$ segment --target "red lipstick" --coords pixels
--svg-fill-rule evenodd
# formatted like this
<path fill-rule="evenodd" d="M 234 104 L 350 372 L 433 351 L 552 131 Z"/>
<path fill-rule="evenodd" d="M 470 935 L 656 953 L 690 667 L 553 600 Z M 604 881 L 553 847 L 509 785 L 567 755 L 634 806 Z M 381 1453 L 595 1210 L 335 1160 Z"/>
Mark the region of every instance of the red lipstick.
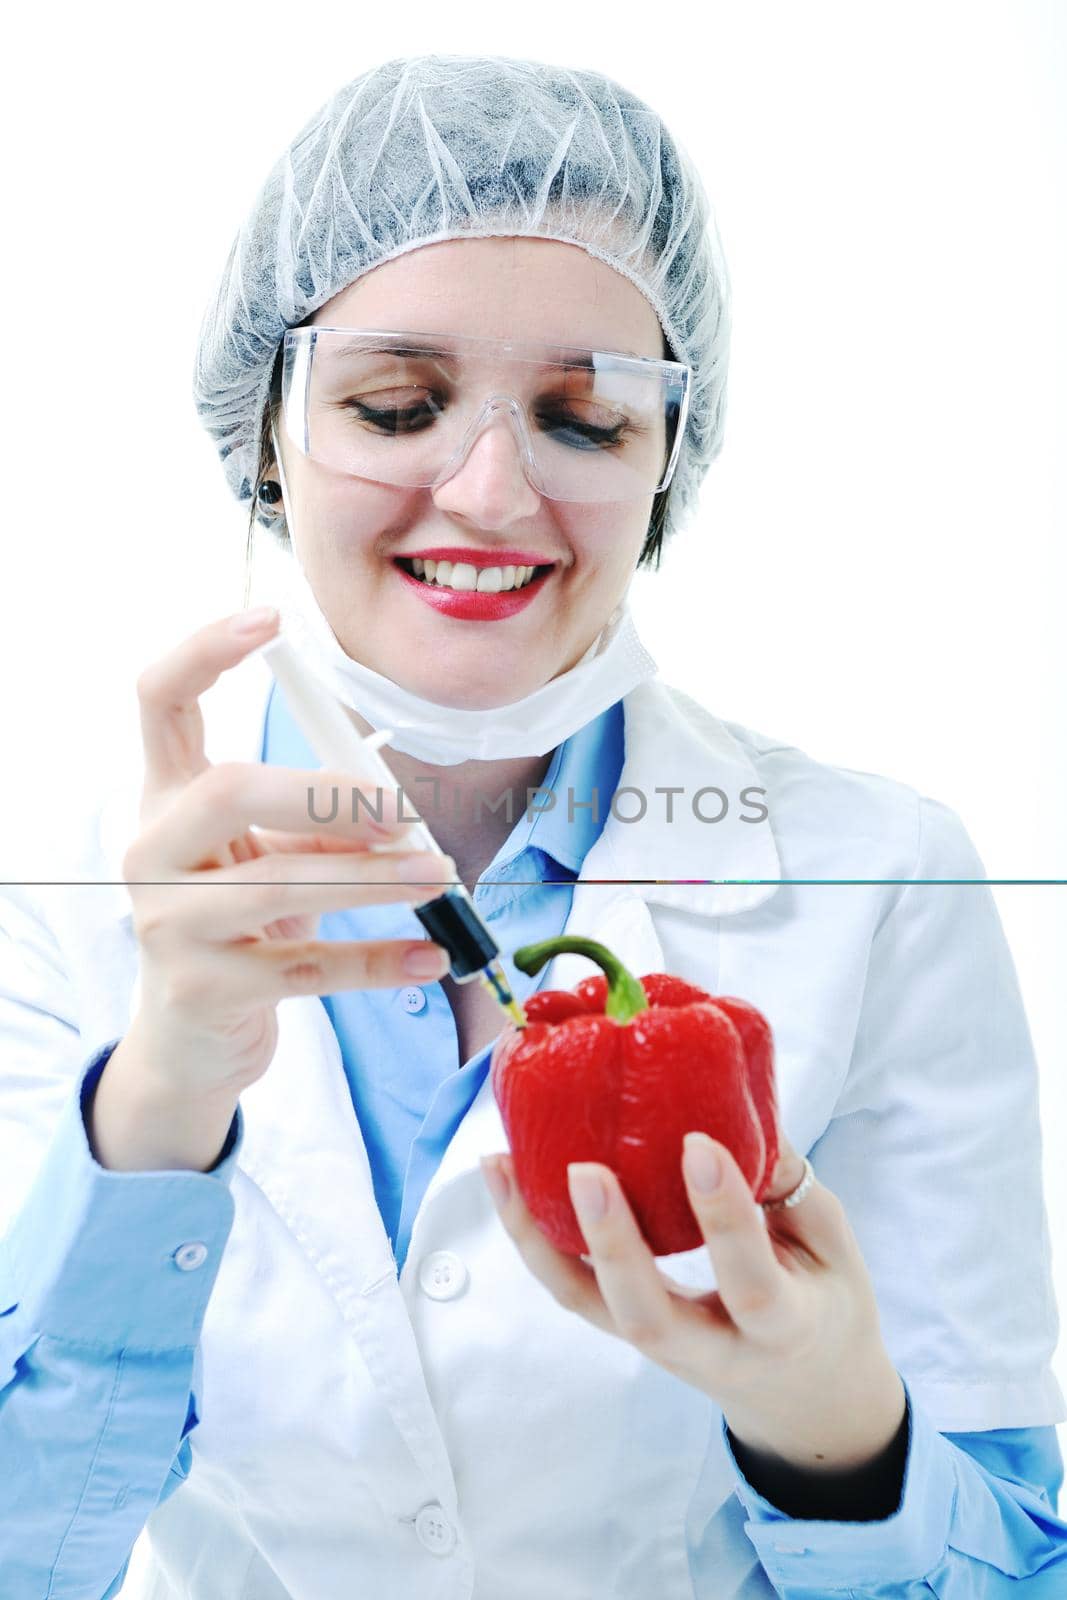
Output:
<path fill-rule="evenodd" d="M 425 583 L 412 575 L 394 561 L 394 568 L 405 585 L 422 601 L 440 613 L 459 620 L 484 621 L 503 620 L 523 610 L 535 600 L 552 576 L 552 569 L 544 572 L 520 589 L 494 593 L 456 590 Z M 512 564 L 495 559 L 478 563 L 482 566 Z M 426 558 L 449 560 L 449 556 L 443 555 L 439 558 L 432 556 Z M 515 565 L 537 565 L 532 562 L 516 562 Z"/>

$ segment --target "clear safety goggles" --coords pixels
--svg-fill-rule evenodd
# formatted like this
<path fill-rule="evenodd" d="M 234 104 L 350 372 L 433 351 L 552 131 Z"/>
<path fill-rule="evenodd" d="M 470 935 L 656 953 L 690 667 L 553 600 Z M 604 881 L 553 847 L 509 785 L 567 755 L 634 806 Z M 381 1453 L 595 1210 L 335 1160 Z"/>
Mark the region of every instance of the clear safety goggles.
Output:
<path fill-rule="evenodd" d="M 462 336 L 312 326 L 287 330 L 283 345 L 282 402 L 285 435 L 306 457 L 336 471 L 389 485 L 436 488 L 453 476 L 484 429 L 510 426 L 528 479 L 538 493 L 556 501 L 609 502 L 640 499 L 665 489 L 671 481 L 684 433 L 690 394 L 691 369 L 683 364 L 578 348 Z"/>

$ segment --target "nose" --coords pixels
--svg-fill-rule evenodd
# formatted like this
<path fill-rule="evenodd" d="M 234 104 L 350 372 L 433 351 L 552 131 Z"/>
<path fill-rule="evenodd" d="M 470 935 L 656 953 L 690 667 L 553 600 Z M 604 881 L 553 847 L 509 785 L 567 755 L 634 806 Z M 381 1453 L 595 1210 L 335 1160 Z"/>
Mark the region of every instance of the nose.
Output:
<path fill-rule="evenodd" d="M 508 405 L 489 404 L 480 418 L 459 464 L 447 479 L 432 490 L 434 501 L 439 508 L 463 517 L 476 526 L 496 529 L 530 518 L 539 510 L 541 496 L 527 478 L 520 444 Z"/>

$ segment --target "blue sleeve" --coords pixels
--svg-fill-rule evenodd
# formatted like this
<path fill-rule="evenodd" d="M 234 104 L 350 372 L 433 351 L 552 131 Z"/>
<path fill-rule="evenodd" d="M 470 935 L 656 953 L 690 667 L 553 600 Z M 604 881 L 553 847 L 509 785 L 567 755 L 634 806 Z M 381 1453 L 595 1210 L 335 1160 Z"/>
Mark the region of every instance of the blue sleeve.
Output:
<path fill-rule="evenodd" d="M 721 1434 L 737 1479 L 736 1491 L 748 1514 L 745 1530 L 781 1600 L 825 1600 L 830 1594 L 862 1600 L 1004 1600 L 1025 1595 L 1026 1600 L 1061 1600 L 1067 1592 L 1067 1524 L 1055 1514 L 1064 1467 L 1053 1426 L 941 1435 L 913 1399 L 905 1381 L 909 1422 L 907 1455 L 900 1501 L 892 1516 L 864 1523 L 790 1518 L 758 1493 L 744 1476 L 731 1449 L 724 1419 Z"/>
<path fill-rule="evenodd" d="M 152 1510 L 178 1488 L 192 1464 L 188 1436 L 197 1423 L 198 1339 L 235 1211 L 229 1184 L 244 1133 L 239 1107 L 219 1160 L 209 1173 L 111 1171 L 94 1160 L 83 1113 L 117 1040 L 92 1057 L 64 1108 L 29 1193 L 0 1246 L 0 1563 L 5 1595 L 35 1597 L 60 1592 L 71 1600 L 105 1600 L 119 1592 L 134 1544 Z"/>

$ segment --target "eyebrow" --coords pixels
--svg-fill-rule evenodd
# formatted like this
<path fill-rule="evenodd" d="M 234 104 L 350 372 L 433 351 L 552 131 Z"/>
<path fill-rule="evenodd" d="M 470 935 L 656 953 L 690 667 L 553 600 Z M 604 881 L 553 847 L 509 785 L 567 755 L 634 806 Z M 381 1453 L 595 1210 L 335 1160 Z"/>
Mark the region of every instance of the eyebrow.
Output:
<path fill-rule="evenodd" d="M 431 344 L 417 344 L 408 339 L 386 337 L 371 343 L 351 341 L 333 349 L 333 354 L 338 357 L 384 353 L 397 354 L 403 356 L 424 356 L 450 361 L 456 360 L 454 352 L 443 350 Z M 582 360 L 577 350 L 572 350 L 578 359 L 566 361 L 567 366 L 592 368 L 592 360 L 587 356 Z M 630 351 L 603 352 L 640 360 L 649 360 Z M 571 351 L 573 347 L 555 346 L 557 348 Z"/>

